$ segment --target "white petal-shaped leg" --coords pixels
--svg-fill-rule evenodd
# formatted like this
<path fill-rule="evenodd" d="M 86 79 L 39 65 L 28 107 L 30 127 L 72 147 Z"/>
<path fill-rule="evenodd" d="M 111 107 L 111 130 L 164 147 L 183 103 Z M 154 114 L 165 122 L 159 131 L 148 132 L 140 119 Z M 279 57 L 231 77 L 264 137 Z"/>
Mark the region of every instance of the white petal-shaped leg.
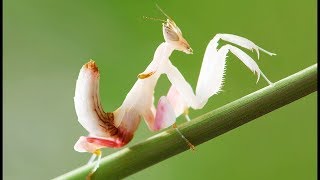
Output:
<path fill-rule="evenodd" d="M 172 106 L 176 115 L 176 117 L 179 117 L 183 113 L 187 121 L 190 121 L 189 112 L 189 107 L 187 103 L 183 98 L 182 96 L 174 86 L 171 86 L 168 92 L 167 97 L 167 98 Z"/>
<path fill-rule="evenodd" d="M 172 106 L 168 100 L 165 96 L 162 96 L 159 100 L 158 105 L 156 111 L 153 106 L 151 109 L 149 109 L 145 110 L 142 114 L 150 130 L 155 131 L 157 131 L 168 127 L 174 124 L 176 120 L 176 118 L 175 113 Z"/>
<path fill-rule="evenodd" d="M 155 120 L 155 128 L 157 129 L 161 129 L 166 128 L 172 125 L 172 127 L 178 132 L 182 139 L 184 139 L 188 146 L 193 150 L 195 149 L 194 145 L 182 134 L 175 123 L 176 121 L 174 110 L 167 97 L 163 96 L 162 96 L 159 101 L 157 108 Z"/>
<path fill-rule="evenodd" d="M 177 117 L 179 116 L 187 111 L 188 111 L 189 106 L 188 105 L 184 99 L 178 91 L 174 86 L 171 86 L 168 92 L 167 97 L 167 98 L 172 106 L 176 116 Z"/>
<path fill-rule="evenodd" d="M 207 47 L 202 64 L 199 75 L 197 83 L 196 91 L 197 97 L 204 101 L 204 105 L 210 97 L 219 92 L 223 84 L 223 78 L 225 71 L 226 59 L 227 58 L 220 53 L 218 53 L 214 44 L 212 40 Z"/>
<path fill-rule="evenodd" d="M 223 84 L 223 78 L 225 70 L 226 60 L 227 54 L 229 50 L 241 60 L 253 73 L 257 73 L 258 78 L 257 83 L 259 79 L 261 74 L 266 81 L 271 85 L 273 84 L 262 72 L 259 67 L 253 59 L 248 55 L 238 48 L 230 45 L 226 45 L 222 46 L 219 50 L 216 49 L 217 45 L 217 39 L 213 39 L 208 45 L 205 53 L 203 62 L 201 68 L 197 84 L 196 93 L 197 97 L 203 101 L 206 102 L 212 95 L 216 94 L 220 91 Z M 248 41 L 247 44 L 253 43 L 252 42 L 244 38 L 242 44 L 246 44 L 244 42 Z M 221 35 L 219 35 L 214 38 L 220 38 Z M 236 40 L 240 41 L 241 37 Z"/>
<path fill-rule="evenodd" d="M 160 130 L 168 127 L 172 125 L 176 122 L 176 118 L 175 113 L 172 106 L 166 97 L 167 96 L 164 96 L 160 97 L 157 108 L 156 113 L 154 124 L 154 129 L 156 130 Z"/>
<path fill-rule="evenodd" d="M 257 52 L 258 58 L 259 60 L 259 50 L 260 50 L 270 55 L 271 56 L 276 54 L 270 52 L 265 50 L 262 48 L 258 46 L 251 41 L 247 39 L 246 38 L 231 34 L 217 34 L 213 39 L 212 41 L 216 43 L 216 45 L 220 38 L 221 39 L 225 41 L 230 42 L 245 48 L 250 50 L 254 50 L 253 49 Z"/>
<path fill-rule="evenodd" d="M 176 116 L 173 108 L 166 96 L 162 96 L 159 100 L 157 108 L 155 117 L 153 116 L 154 112 L 150 111 L 146 111 L 143 115 L 148 125 L 149 129 L 156 131 L 166 128 L 172 125 L 174 129 L 178 132 L 182 139 L 184 139 L 190 148 L 194 150 L 194 147 L 184 135 L 180 132 L 175 123 L 176 121 Z"/>

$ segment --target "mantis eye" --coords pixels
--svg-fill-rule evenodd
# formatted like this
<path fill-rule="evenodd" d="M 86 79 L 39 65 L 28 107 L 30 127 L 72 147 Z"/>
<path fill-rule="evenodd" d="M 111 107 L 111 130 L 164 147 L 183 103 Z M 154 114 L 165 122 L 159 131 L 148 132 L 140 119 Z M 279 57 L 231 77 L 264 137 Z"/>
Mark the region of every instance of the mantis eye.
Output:
<path fill-rule="evenodd" d="M 179 37 L 175 31 L 170 28 L 166 26 L 163 28 L 163 30 L 164 36 L 166 40 L 169 39 L 167 40 L 174 41 L 179 41 Z"/>

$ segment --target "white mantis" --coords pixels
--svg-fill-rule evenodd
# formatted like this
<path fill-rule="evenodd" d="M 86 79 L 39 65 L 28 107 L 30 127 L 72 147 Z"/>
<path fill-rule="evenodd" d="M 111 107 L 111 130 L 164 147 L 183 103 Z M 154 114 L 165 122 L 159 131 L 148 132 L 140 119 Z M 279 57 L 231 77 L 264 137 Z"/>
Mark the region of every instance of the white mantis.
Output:
<path fill-rule="evenodd" d="M 172 19 L 165 14 L 167 17 L 162 26 L 165 42 L 161 43 L 156 50 L 152 61 L 143 73 L 138 75 L 138 79 L 127 95 L 121 106 L 113 112 L 105 112 L 101 106 L 99 94 L 99 71 L 94 61 L 91 60 L 81 68 L 76 85 L 74 100 L 75 108 L 80 124 L 89 132 L 89 136 L 81 136 L 74 146 L 75 151 L 94 153 L 89 162 L 91 164 L 97 155 L 98 159 L 90 175 L 98 169 L 101 156 L 101 148 L 120 148 L 130 142 L 140 122 L 142 116 L 151 131 L 157 131 L 175 125 L 176 118 L 185 112 L 187 120 L 190 120 L 187 113 L 188 108 L 201 109 L 206 103 L 211 96 L 218 93 L 222 86 L 226 60 L 226 56 L 229 51 L 238 57 L 252 72 L 257 74 L 259 80 L 260 74 L 270 85 L 272 84 L 262 72 L 254 60 L 248 55 L 237 47 L 229 44 L 225 45 L 218 49 L 217 46 L 220 39 L 257 52 L 259 59 L 259 50 L 270 55 L 276 55 L 261 48 L 246 38 L 230 34 L 217 34 L 210 42 L 206 49 L 197 84 L 196 93 L 194 93 L 192 88 L 179 71 L 171 62 L 168 58 L 175 49 L 191 55 L 192 50 L 189 44 L 183 37 L 181 31 Z M 161 74 L 166 74 L 172 85 L 167 95 L 160 98 L 158 102 L 157 108 L 155 108 L 153 95 L 156 84 Z M 177 130 L 187 142 L 192 149 L 192 144 Z"/>

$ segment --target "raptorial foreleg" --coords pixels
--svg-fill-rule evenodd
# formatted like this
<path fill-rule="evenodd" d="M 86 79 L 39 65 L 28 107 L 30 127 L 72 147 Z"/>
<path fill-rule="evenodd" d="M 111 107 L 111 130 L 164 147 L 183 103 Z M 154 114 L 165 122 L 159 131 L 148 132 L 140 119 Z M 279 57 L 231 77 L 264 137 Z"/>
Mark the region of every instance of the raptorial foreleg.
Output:
<path fill-rule="evenodd" d="M 173 96 L 168 96 L 169 101 L 179 105 L 176 109 L 176 116 L 180 116 L 183 112 L 181 108 L 188 109 L 188 107 L 192 107 L 194 109 L 201 109 L 212 95 L 216 94 L 220 91 L 223 84 L 223 79 L 225 71 L 226 60 L 226 56 L 229 51 L 239 58 L 253 73 L 257 73 L 258 79 L 259 81 L 260 74 L 271 86 L 272 83 L 262 72 L 259 67 L 253 59 L 243 51 L 236 47 L 228 44 L 223 46 L 219 49 L 217 49 L 219 38 L 233 43 L 251 50 L 254 49 L 258 52 L 261 50 L 271 55 L 276 55 L 259 47 L 252 42 L 246 39 L 239 36 L 227 34 L 218 34 L 212 39 L 207 47 L 204 57 L 199 76 L 196 89 L 196 94 L 194 94 L 190 85 L 185 80 L 181 74 L 176 67 L 175 67 L 169 62 L 167 66 L 166 73 L 171 83 L 173 88 L 170 88 L 168 95 L 171 94 L 176 94 Z"/>

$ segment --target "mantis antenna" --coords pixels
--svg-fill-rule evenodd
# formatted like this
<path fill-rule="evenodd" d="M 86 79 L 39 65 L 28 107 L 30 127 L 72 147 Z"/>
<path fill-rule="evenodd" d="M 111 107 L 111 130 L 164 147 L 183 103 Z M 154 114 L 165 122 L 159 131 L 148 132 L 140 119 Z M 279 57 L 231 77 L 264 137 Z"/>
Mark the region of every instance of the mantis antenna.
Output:
<path fill-rule="evenodd" d="M 149 17 L 143 16 L 144 19 L 147 19 L 157 21 L 166 22 L 164 23 L 168 22 L 165 20 L 161 20 L 163 19 Z M 170 19 L 172 22 L 172 18 L 165 13 L 160 7 L 157 3 L 156 5 L 157 7 L 164 16 L 166 16 L 166 18 Z"/>
<path fill-rule="evenodd" d="M 152 20 L 157 21 L 165 22 L 167 21 L 157 18 L 155 18 L 143 16 L 144 19 Z"/>
<path fill-rule="evenodd" d="M 169 19 L 172 20 L 172 18 L 165 13 L 160 7 L 157 3 L 156 5 L 157 7 L 160 11 L 162 13 Z"/>

